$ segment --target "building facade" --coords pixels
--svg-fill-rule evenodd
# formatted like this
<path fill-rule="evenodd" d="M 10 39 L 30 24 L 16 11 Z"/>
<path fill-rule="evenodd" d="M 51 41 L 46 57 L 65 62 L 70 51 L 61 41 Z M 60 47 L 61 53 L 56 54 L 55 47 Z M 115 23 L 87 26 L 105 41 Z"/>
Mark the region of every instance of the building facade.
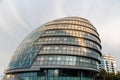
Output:
<path fill-rule="evenodd" d="M 115 62 L 115 58 L 113 56 L 109 55 L 103 55 L 101 58 L 100 70 L 101 69 L 105 69 L 107 72 L 112 73 L 116 73 L 115 66 L 116 66 Z"/>
<path fill-rule="evenodd" d="M 35 30 L 23 40 L 23 42 L 19 45 L 14 54 L 5 73 L 6 74 L 5 78 L 8 80 L 9 79 L 15 80 L 13 79 L 22 80 L 94 80 L 94 78 L 99 69 L 100 58 L 102 54 L 101 53 L 101 42 L 99 38 L 99 35 L 95 27 L 87 20 L 83 18 L 77 17 L 67 17 L 63 18 L 51 21 L 41 26 Z"/>

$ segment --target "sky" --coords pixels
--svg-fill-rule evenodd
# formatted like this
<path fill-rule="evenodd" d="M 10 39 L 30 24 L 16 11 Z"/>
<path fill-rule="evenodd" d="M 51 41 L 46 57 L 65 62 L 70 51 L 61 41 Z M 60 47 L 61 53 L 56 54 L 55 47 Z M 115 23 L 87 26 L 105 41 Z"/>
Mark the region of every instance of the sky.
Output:
<path fill-rule="evenodd" d="M 120 64 L 119 66 L 120 60 L 120 0 L 0 0 L 0 74 L 3 74 L 4 70 L 5 69 L 6 69 L 12 56 L 14 52 L 17 47 L 26 36 L 32 31 L 41 25 L 49 21 L 59 18 L 69 16 L 77 16 L 82 17 L 87 19 L 96 27 L 99 34 L 100 34 L 100 38 L 102 42 L 102 53 L 105 54 L 109 54 L 115 57 L 116 61 L 116 69 L 119 70 L 120 70 Z"/>

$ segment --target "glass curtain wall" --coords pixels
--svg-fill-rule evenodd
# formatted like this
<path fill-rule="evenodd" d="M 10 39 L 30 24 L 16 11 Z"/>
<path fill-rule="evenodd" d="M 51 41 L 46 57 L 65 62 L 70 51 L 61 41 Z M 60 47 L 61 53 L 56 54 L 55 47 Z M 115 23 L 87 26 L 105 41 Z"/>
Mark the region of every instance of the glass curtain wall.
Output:
<path fill-rule="evenodd" d="M 93 80 L 93 75 L 96 73 L 92 72 L 87 73 L 89 72 L 87 71 L 79 70 L 71 69 L 44 69 L 38 72 L 32 72 L 22 73 L 16 74 L 17 79 L 20 80 Z"/>

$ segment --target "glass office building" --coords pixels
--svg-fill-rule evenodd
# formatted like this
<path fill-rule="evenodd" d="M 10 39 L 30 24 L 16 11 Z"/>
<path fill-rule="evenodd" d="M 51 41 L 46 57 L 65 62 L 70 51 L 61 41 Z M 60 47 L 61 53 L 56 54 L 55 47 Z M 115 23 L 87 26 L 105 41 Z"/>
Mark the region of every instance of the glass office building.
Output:
<path fill-rule="evenodd" d="M 94 80 L 94 78 L 99 69 L 98 65 L 99 66 L 101 54 L 101 42 L 99 38 L 99 34 L 97 32 L 96 28 L 87 20 L 83 18 L 77 17 L 66 17 L 58 19 L 49 22 L 39 27 L 26 37 L 18 47 L 12 57 L 8 67 L 4 74 L 6 74 L 5 79 L 10 80 L 8 79 L 17 80 Z"/>
<path fill-rule="evenodd" d="M 100 69 L 103 69 L 107 71 L 105 72 L 112 73 L 116 73 L 116 69 L 114 68 L 116 68 L 115 59 L 113 56 L 107 54 L 103 54 L 105 55 L 102 55 L 101 60 Z"/>

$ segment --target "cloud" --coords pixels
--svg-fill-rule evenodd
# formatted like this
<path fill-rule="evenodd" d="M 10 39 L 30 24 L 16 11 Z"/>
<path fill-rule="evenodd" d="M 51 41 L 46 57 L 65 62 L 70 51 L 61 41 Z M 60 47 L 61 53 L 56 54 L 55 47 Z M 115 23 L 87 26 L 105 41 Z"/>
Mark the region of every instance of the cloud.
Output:
<path fill-rule="evenodd" d="M 65 16 L 64 10 L 64 6 L 65 0 L 54 0 L 54 4 L 53 8 L 54 6 L 53 12 L 56 16 L 57 17 L 61 17 Z"/>
<path fill-rule="evenodd" d="M 6 30 L 4 31 L 9 32 L 11 29 L 10 28 L 6 23 L 5 19 L 3 17 L 2 13 L 0 13 L 0 26 L 1 30 Z"/>
<path fill-rule="evenodd" d="M 8 58 L 9 55 L 4 53 L 0 51 L 0 64 L 1 62 L 0 67 L 1 67 L 0 70 L 0 74 L 3 74 L 5 68 L 7 67 L 9 59 Z M 6 66 L 6 64 L 7 64 L 7 65 Z"/>
<path fill-rule="evenodd" d="M 2 4 L 0 8 L 1 8 L 0 13 L 1 11 L 0 15 L 1 19 L 0 20 L 0 28 L 4 29 L 6 32 L 12 32 L 12 29 L 13 31 L 16 27 L 17 26 L 19 26 L 23 28 L 27 31 L 31 30 L 31 28 L 29 27 L 31 27 L 24 19 L 20 13 L 17 7 L 16 6 L 15 1 L 11 0 L 12 1 L 8 0 L 5 0 Z M 17 22 L 17 25 L 16 24 Z"/>

